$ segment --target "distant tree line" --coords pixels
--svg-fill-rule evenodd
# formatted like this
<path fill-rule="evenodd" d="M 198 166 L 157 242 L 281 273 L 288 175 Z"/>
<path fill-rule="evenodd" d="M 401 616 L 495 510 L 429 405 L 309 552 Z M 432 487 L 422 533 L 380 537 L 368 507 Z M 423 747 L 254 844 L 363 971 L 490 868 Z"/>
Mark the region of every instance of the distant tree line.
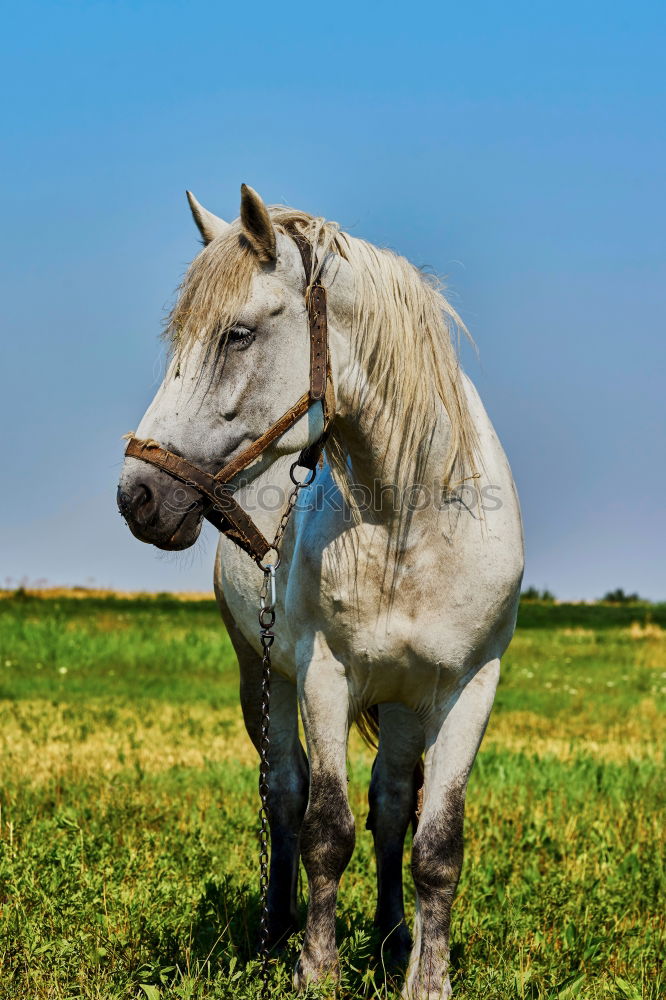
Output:
<path fill-rule="evenodd" d="M 615 590 L 609 591 L 600 599 L 601 602 L 619 605 L 638 603 L 650 603 L 636 593 L 627 593 L 621 588 L 616 588 Z M 555 596 L 550 590 L 546 589 L 540 590 L 534 586 L 530 586 L 521 593 L 521 599 L 527 601 L 538 601 L 544 603 L 554 603 L 556 600 Z"/>
<path fill-rule="evenodd" d="M 546 603 L 553 603 L 555 600 L 555 595 L 547 589 L 540 590 L 532 585 L 521 593 L 521 599 L 529 601 L 540 601 Z"/>

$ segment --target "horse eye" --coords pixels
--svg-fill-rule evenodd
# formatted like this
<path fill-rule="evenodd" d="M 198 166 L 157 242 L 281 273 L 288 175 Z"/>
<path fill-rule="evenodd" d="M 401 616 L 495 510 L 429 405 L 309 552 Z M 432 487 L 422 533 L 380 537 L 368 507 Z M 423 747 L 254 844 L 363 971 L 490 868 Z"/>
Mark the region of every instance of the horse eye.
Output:
<path fill-rule="evenodd" d="M 253 331 L 241 326 L 229 328 L 227 336 L 228 342 L 233 345 L 236 350 L 244 350 L 254 341 L 255 335 Z"/>

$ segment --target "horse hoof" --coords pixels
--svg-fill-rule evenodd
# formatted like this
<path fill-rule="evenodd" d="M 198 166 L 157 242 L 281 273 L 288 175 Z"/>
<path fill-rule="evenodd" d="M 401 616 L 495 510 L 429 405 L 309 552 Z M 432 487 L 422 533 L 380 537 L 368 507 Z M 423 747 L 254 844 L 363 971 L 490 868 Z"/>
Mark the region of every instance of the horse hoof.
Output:
<path fill-rule="evenodd" d="M 439 988 L 433 988 L 433 984 L 424 984 L 416 980 L 408 980 L 405 984 L 401 996 L 401 1000 L 449 1000 L 452 996 L 452 989 L 448 975 Z"/>
<path fill-rule="evenodd" d="M 319 985 L 329 981 L 333 987 L 339 982 L 339 962 L 337 954 L 325 958 L 321 956 L 315 957 L 303 952 L 297 962 L 293 979 L 294 988 L 299 992 L 305 990 L 310 985 L 315 984 Z"/>

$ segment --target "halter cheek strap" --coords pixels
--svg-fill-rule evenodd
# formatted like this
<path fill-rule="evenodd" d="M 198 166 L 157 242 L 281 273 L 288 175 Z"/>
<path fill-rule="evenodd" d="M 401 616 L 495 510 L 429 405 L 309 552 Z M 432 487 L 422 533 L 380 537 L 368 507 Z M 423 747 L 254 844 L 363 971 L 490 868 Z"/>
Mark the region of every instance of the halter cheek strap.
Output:
<path fill-rule="evenodd" d="M 326 289 L 321 283 L 320 272 L 313 275 L 313 249 L 301 234 L 292 234 L 300 253 L 306 277 L 306 301 L 308 312 L 310 340 L 310 388 L 276 421 L 257 439 L 213 476 L 181 457 L 160 447 L 156 442 L 129 437 L 125 455 L 155 466 L 196 491 L 206 519 L 260 563 L 273 547 L 235 499 L 226 484 L 251 464 L 275 441 L 305 415 L 313 403 L 321 402 L 325 426 L 320 438 L 301 452 L 296 464 L 314 471 L 319 463 L 335 412 L 335 396 L 331 371 L 328 340 Z"/>

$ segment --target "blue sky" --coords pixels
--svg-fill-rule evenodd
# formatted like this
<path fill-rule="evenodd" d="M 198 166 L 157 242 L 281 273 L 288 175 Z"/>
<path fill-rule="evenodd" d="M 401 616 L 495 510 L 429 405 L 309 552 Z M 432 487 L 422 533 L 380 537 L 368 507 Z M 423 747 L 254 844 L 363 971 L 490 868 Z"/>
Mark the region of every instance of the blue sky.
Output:
<path fill-rule="evenodd" d="M 615 586 L 666 599 L 664 425 L 666 208 L 664 198 L 666 9 L 663 4 L 551 3 L 237 4 L 158 2 L 24 2 L 3 13 L 3 151 L 2 370 L 3 486 L 0 504 L 0 579 L 170 590 L 210 587 L 213 531 L 191 553 L 165 556 L 133 539 L 115 511 L 115 489 L 122 453 L 121 434 L 136 426 L 161 377 L 159 329 L 179 279 L 198 247 L 183 193 L 190 186 L 207 207 L 228 218 L 237 215 L 239 184 L 249 182 L 270 202 L 283 201 L 336 220 L 353 233 L 394 249 L 446 276 L 452 298 L 478 342 L 480 361 L 464 356 L 509 455 L 521 497 L 527 544 L 526 581 L 570 598 L 594 597 Z"/>

